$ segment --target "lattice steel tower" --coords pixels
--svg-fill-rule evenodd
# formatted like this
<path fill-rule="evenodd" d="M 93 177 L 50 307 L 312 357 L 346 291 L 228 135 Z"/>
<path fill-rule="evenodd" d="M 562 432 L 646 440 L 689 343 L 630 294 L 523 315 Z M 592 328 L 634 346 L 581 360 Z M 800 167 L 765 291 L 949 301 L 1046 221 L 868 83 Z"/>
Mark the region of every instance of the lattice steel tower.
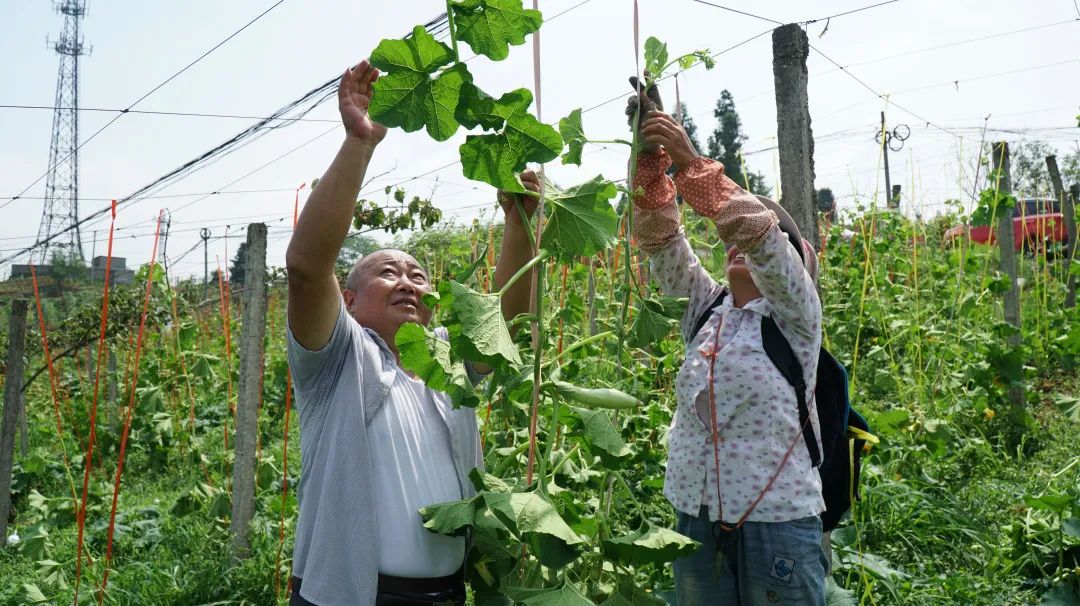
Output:
<path fill-rule="evenodd" d="M 44 207 L 38 234 L 38 242 L 56 237 L 40 247 L 34 255 L 38 262 L 48 262 L 52 251 L 83 259 L 78 221 L 79 161 L 79 57 L 91 51 L 84 44 L 80 28 L 81 21 L 86 13 L 86 0 L 57 0 L 54 5 L 58 13 L 64 16 L 63 28 L 59 39 L 49 43 L 60 56 L 57 79 Z"/>

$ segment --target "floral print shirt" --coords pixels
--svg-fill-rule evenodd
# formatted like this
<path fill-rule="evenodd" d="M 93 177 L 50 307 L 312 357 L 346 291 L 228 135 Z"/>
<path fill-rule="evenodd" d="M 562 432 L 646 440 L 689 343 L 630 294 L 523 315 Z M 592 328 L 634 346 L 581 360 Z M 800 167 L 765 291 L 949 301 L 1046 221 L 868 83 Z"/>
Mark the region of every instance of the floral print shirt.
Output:
<path fill-rule="evenodd" d="M 819 472 L 813 468 L 802 434 L 794 391 L 764 352 L 760 328 L 762 316 L 772 316 L 801 363 L 808 386 L 815 386 L 821 335 L 821 305 L 812 279 L 786 235 L 778 228 L 776 214 L 726 176 L 721 163 L 701 157 L 678 170 L 673 181 L 665 174 L 672 161 L 663 150 L 639 156 L 634 186 L 645 191 L 635 199 L 634 238 L 651 257 L 653 273 L 667 295 L 690 298 L 681 326 L 687 353 L 675 383 L 677 407 L 669 434 L 669 452 L 664 489 L 665 496 L 677 510 L 695 516 L 707 504 L 711 520 L 735 524 L 749 510 L 748 521 L 781 522 L 818 514 L 824 510 Z M 746 265 L 763 297 L 736 308 L 729 294 L 696 335 L 689 334 L 698 318 L 724 288 L 702 266 L 683 230 L 675 200 L 676 189 L 694 210 L 714 221 L 722 240 L 744 251 Z M 712 441 L 713 408 L 710 404 L 710 378 L 719 438 L 715 449 Z M 816 436 L 820 436 L 816 413 L 810 416 Z M 806 395 L 809 408 L 814 411 L 812 387 Z"/>

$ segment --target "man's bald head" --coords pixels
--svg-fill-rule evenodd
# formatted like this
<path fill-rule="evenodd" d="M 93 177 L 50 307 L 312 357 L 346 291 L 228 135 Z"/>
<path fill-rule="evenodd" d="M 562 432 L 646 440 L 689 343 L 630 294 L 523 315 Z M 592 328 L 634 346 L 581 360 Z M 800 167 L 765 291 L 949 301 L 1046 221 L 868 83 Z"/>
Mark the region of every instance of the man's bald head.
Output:
<path fill-rule="evenodd" d="M 419 267 L 420 265 L 415 258 L 400 249 L 384 248 L 372 252 L 356 261 L 347 276 L 344 285 L 345 289 L 355 292 L 363 284 L 365 275 L 381 261 L 394 260 L 401 260 Z"/>

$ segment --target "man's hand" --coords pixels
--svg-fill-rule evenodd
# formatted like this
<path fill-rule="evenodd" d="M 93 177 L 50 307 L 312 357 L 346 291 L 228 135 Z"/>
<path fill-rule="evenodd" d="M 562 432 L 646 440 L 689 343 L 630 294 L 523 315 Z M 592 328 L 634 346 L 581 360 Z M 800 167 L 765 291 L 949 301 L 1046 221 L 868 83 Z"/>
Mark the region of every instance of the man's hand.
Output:
<path fill-rule="evenodd" d="M 539 197 L 524 194 L 498 190 L 498 200 L 504 214 L 506 222 L 524 224 L 525 220 L 517 208 L 517 202 L 521 202 L 521 207 L 525 211 L 526 217 L 531 218 L 539 204 Z M 520 180 L 527 190 L 536 194 L 540 194 L 540 178 L 532 169 L 520 173 Z"/>
<path fill-rule="evenodd" d="M 683 127 L 670 116 L 658 111 L 651 111 L 642 125 L 641 134 L 647 144 L 662 146 L 671 158 L 674 165 L 678 168 L 682 168 L 699 156 Z"/>
<path fill-rule="evenodd" d="M 627 106 L 625 110 L 628 126 L 633 130 L 635 126 L 634 120 L 636 114 L 639 119 L 641 125 L 651 111 L 663 111 L 663 103 L 657 87 L 654 82 L 646 91 L 636 75 L 628 78 L 636 94 L 627 98 Z M 639 143 L 641 151 L 645 153 L 655 153 L 660 148 L 656 145 L 648 142 L 639 136 Z M 647 71 L 644 76 L 650 77 Z M 640 105 L 640 114 L 637 112 Z"/>
<path fill-rule="evenodd" d="M 365 59 L 356 66 L 348 69 L 341 78 L 338 93 L 339 111 L 346 130 L 347 137 L 373 148 L 386 136 L 387 128 L 373 121 L 368 114 L 372 93 L 372 85 L 377 79 L 380 72 Z"/>

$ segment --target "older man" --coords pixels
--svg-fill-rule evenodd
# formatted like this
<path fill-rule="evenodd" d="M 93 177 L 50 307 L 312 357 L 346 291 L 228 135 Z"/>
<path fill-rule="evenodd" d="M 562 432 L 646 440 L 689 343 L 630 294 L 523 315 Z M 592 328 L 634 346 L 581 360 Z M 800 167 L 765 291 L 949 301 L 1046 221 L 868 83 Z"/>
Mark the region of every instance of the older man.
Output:
<path fill-rule="evenodd" d="M 337 96 L 346 139 L 306 204 L 287 252 L 289 286 L 288 351 L 300 415 L 302 463 L 298 493 L 300 505 L 293 561 L 293 605 L 377 605 L 464 603 L 463 565 L 466 548 L 465 540 L 426 532 L 417 511 L 420 507 L 472 496 L 468 474 L 474 467 L 483 467 L 475 415 L 471 409 L 454 410 L 446 394 L 433 391 L 401 367 L 394 337 L 404 322 L 430 323 L 432 314 L 420 297 L 432 288 L 426 271 L 412 256 L 400 250 L 381 250 L 362 258 L 350 272 L 343 291 L 338 288 L 333 266 L 351 224 L 357 195 L 374 150 L 388 130 L 367 116 L 373 83 L 380 73 L 365 60 L 342 75 Z M 503 246 L 495 274 L 496 285 L 505 283 L 531 256 L 526 223 L 514 208 L 519 201 L 528 215 L 536 208 L 535 198 L 500 194 L 506 218 Z M 503 317 L 510 318 L 529 309 L 529 280 L 521 280 L 503 297 Z M 533 173 L 522 173 L 523 184 L 537 192 L 539 182 Z"/>

